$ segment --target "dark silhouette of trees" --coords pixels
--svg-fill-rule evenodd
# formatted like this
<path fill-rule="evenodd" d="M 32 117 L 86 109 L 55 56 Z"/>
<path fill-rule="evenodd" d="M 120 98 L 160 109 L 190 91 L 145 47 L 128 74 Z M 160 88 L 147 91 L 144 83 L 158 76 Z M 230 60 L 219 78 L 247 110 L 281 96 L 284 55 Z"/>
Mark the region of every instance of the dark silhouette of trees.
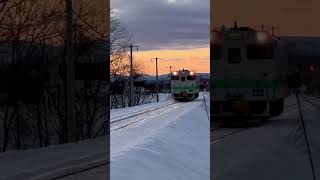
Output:
<path fill-rule="evenodd" d="M 1 98 L 0 107 L 0 146 L 2 150 L 35 148 L 48 146 L 54 144 L 64 143 L 65 137 L 63 129 L 65 125 L 64 109 L 65 76 L 64 17 L 64 6 L 61 0 L 46 1 L 38 0 L 9 0 L 0 2 L 0 43 L 1 49 L 7 49 L 6 58 L 1 59 L 0 71 L 2 76 L 0 79 L 2 84 L 10 84 L 7 89 L 1 89 L 0 95 L 4 93 L 6 98 Z M 101 18 L 105 12 L 95 10 L 93 2 L 86 0 L 80 0 L 75 2 L 74 14 L 75 20 L 74 46 L 76 62 L 94 62 L 99 61 L 108 65 L 109 43 L 107 25 L 105 19 Z M 76 80 L 76 105 L 75 109 L 77 116 L 79 140 L 108 134 L 108 115 L 109 104 L 108 97 L 109 83 L 107 72 L 104 80 Z"/>

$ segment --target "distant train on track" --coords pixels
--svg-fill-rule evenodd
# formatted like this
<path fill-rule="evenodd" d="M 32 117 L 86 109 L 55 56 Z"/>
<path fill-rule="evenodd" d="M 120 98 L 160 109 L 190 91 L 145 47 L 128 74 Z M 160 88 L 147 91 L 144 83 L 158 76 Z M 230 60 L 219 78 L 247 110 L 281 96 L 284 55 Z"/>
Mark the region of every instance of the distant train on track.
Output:
<path fill-rule="evenodd" d="M 189 101 L 198 98 L 200 89 L 200 82 L 199 77 L 195 72 L 187 70 L 178 70 L 180 71 L 173 72 L 171 78 L 171 92 L 174 100 L 181 101 Z"/>
<path fill-rule="evenodd" d="M 261 117 L 266 118 L 280 115 L 283 111 L 284 107 L 284 99 L 289 93 L 287 86 L 286 74 L 288 71 L 288 62 L 287 47 L 285 43 L 271 33 L 264 31 L 260 31 L 247 27 L 238 27 L 236 23 L 233 28 L 222 28 L 211 32 L 211 76 L 210 80 L 211 92 L 211 108 L 212 120 L 220 120 L 233 117 L 251 117 L 256 118 Z"/>

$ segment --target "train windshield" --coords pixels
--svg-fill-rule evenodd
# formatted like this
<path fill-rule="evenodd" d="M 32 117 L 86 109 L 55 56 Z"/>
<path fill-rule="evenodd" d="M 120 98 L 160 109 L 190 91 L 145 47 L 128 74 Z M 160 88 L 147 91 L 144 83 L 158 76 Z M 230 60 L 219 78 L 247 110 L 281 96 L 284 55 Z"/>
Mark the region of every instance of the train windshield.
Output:
<path fill-rule="evenodd" d="M 229 48 L 228 51 L 228 59 L 229 63 L 240 63 L 241 61 L 241 48 Z"/>
<path fill-rule="evenodd" d="M 189 75 L 187 76 L 187 80 L 195 80 L 197 78 L 195 76 Z"/>
<path fill-rule="evenodd" d="M 173 75 L 172 78 L 172 80 L 179 80 L 179 76 L 177 75 Z"/>
<path fill-rule="evenodd" d="M 273 45 L 271 44 L 250 44 L 248 45 L 247 46 L 247 58 L 252 60 L 253 59 L 272 59 L 273 57 Z"/>
<path fill-rule="evenodd" d="M 211 57 L 212 55 L 214 60 L 218 60 L 222 58 L 222 49 L 221 45 L 213 44 L 211 47 Z"/>

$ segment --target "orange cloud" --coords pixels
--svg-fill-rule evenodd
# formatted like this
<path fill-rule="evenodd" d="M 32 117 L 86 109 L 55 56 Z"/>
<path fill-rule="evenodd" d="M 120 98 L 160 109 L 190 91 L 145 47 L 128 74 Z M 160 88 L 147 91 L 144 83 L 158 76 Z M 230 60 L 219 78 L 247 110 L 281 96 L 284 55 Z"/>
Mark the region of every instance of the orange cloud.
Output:
<path fill-rule="evenodd" d="M 206 73 L 210 72 L 210 48 L 209 47 L 205 48 L 190 49 L 180 50 L 160 50 L 142 51 L 134 53 L 134 61 L 143 66 L 144 68 L 143 72 L 147 74 L 154 75 L 156 74 L 156 67 L 154 59 L 151 62 L 151 59 L 156 57 L 160 58 L 163 60 L 158 60 L 158 64 L 159 74 L 168 74 L 170 71 L 170 66 L 172 66 L 172 70 L 178 70 L 183 69 L 193 70 L 197 72 L 206 72 Z"/>

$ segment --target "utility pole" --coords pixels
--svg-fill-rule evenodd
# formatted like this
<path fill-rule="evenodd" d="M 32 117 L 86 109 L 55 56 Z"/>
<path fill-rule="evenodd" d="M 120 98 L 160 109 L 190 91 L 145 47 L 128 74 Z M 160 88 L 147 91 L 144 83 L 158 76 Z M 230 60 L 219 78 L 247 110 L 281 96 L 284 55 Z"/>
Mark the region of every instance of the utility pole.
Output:
<path fill-rule="evenodd" d="M 130 50 L 130 93 L 129 106 L 132 107 L 133 105 L 133 100 L 134 102 L 133 97 L 134 97 L 133 90 L 133 55 L 132 51 L 133 53 L 133 49 L 135 46 L 137 50 L 138 52 L 138 46 L 136 46 L 132 45 L 132 44 L 129 46 Z"/>
<path fill-rule="evenodd" d="M 272 35 L 276 34 L 275 33 L 275 29 L 279 29 L 279 27 L 272 26 Z"/>
<path fill-rule="evenodd" d="M 156 58 L 152 58 L 151 61 L 154 59 L 156 60 L 156 90 L 157 98 L 157 102 L 159 102 L 159 88 L 158 73 L 158 59 L 159 59 L 157 56 Z"/>
<path fill-rule="evenodd" d="M 66 84 L 65 82 L 66 87 L 66 91 L 65 95 L 66 105 L 65 121 L 66 121 L 64 128 L 64 135 L 67 137 L 64 137 L 66 142 L 76 142 L 77 140 L 77 127 L 75 118 L 74 113 L 74 83 L 75 79 L 74 76 L 74 72 L 73 43 L 73 35 L 74 30 L 73 21 L 73 9 L 72 0 L 65 0 L 66 6 L 65 18 L 66 22 L 65 33 L 66 41 L 65 39 L 66 47 Z"/>
<path fill-rule="evenodd" d="M 261 24 L 261 30 L 263 33 L 264 29 L 264 24 Z"/>
<path fill-rule="evenodd" d="M 176 68 L 175 67 L 171 65 L 168 67 L 169 66 L 165 67 L 170 69 L 170 76 L 172 73 L 172 68 Z"/>

